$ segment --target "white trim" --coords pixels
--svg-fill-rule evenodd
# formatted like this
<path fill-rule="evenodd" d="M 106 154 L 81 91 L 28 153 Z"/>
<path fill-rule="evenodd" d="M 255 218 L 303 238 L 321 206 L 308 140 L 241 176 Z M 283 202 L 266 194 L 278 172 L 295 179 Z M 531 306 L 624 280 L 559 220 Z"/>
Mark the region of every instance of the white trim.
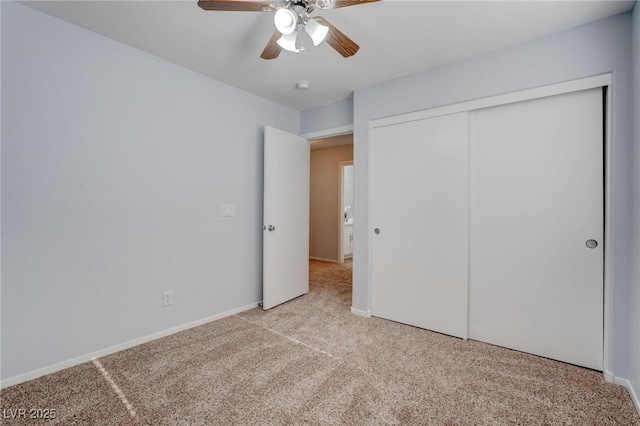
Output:
<path fill-rule="evenodd" d="M 208 317 L 139 338 L 65 361 L 6 379 L 0 382 L 0 389 L 8 387 L 68 368 L 102 357 L 121 351 L 186 330 L 233 315 L 252 309 L 258 306 L 260 302 L 257 302 Z"/>
<path fill-rule="evenodd" d="M 324 130 L 313 132 L 307 133 L 300 136 L 309 140 L 329 137 L 336 136 L 344 135 L 353 133 L 354 129 L 353 123 L 350 125 L 342 126 Z"/>
<path fill-rule="evenodd" d="M 306 139 L 310 142 L 314 139 L 353 134 L 354 128 L 353 124 L 307 133 L 300 136 Z M 344 263 L 344 259 L 342 253 L 342 230 L 340 227 L 339 236 L 339 258 L 342 260 L 337 260 L 314 257 L 310 257 L 310 259 L 320 261 L 334 263 Z M 342 206 L 342 196 L 341 189 L 342 183 L 340 178 L 340 187 L 339 191 L 340 195 L 340 200 L 339 205 Z M 340 172 L 340 176 L 342 176 L 342 171 L 339 166 Z M 340 218 L 342 217 L 342 213 L 340 213 Z M 353 160 L 351 160 L 351 164 L 353 164 Z"/>
<path fill-rule="evenodd" d="M 370 121 L 373 128 L 381 127 L 445 115 L 485 108 L 517 102 L 535 99 L 611 85 L 612 79 L 611 73 L 531 89 L 530 89 L 454 104 L 420 111 L 373 120 Z"/>
<path fill-rule="evenodd" d="M 639 394 L 630 382 L 626 381 L 629 383 L 627 388 L 634 403 L 638 415 L 640 415 L 640 399 Z"/>
<path fill-rule="evenodd" d="M 364 317 L 371 317 L 371 313 L 370 310 L 365 311 L 357 309 L 352 306 L 351 308 L 351 312 L 352 314 Z"/>
<path fill-rule="evenodd" d="M 341 263 L 337 260 L 333 259 L 329 259 L 317 257 L 310 256 L 309 259 L 312 260 L 323 262 L 340 264 Z"/>
<path fill-rule="evenodd" d="M 344 248 L 343 244 L 344 232 L 344 223 L 343 219 L 344 211 L 344 207 L 343 203 L 344 197 L 344 184 L 343 179 L 345 166 L 352 165 L 354 164 L 353 160 L 348 161 L 343 161 L 338 163 L 339 173 L 339 203 L 338 201 L 339 209 L 339 237 L 338 241 L 339 249 L 339 263 L 344 263 L 345 256 L 344 255 Z M 352 253 L 349 257 L 353 257 L 353 250 Z"/>
<path fill-rule="evenodd" d="M 470 291 L 472 286 L 471 279 L 471 249 L 472 239 L 471 232 L 472 228 L 471 224 L 472 212 L 471 208 L 472 180 L 471 147 L 472 131 L 471 114 L 467 111 L 467 142 L 466 146 L 467 150 L 467 189 L 468 193 L 467 202 L 467 277 L 466 299 L 465 302 L 467 307 L 466 312 L 467 318 L 465 332 L 463 336 L 461 336 L 465 341 L 469 339 L 469 331 L 471 327 L 471 295 Z"/>
<path fill-rule="evenodd" d="M 605 193 L 604 208 L 604 270 L 603 283 L 604 287 L 603 326 L 603 371 L 608 372 L 613 371 L 613 338 L 613 283 L 612 272 L 610 266 L 612 263 L 610 247 L 613 247 L 612 240 L 612 218 L 611 211 L 612 199 L 612 151 L 612 145 L 611 128 L 612 118 L 611 114 L 612 108 L 612 93 L 611 82 L 607 86 L 606 102 L 604 145 L 604 153 L 605 157 L 604 162 L 605 171 L 604 178 L 604 189 Z"/>
<path fill-rule="evenodd" d="M 605 371 L 607 370 L 603 371 L 604 380 L 609 383 L 614 383 L 615 378 L 613 374 L 609 371 Z"/>
<path fill-rule="evenodd" d="M 338 162 L 338 172 L 339 176 L 338 183 L 338 197 L 339 195 L 338 206 L 339 210 L 338 215 L 339 224 L 338 229 L 338 260 L 340 264 L 344 263 L 344 251 L 343 242 L 344 226 L 342 225 L 343 219 L 343 210 L 344 212 L 343 199 L 344 201 L 343 176 L 344 172 L 342 162 Z"/>
<path fill-rule="evenodd" d="M 370 120 L 368 124 L 368 168 L 367 173 L 368 175 L 367 213 L 367 222 L 369 229 L 367 232 L 367 260 L 368 264 L 367 273 L 368 297 L 368 307 L 367 312 L 373 312 L 373 298 L 372 294 L 373 288 L 373 247 L 374 243 L 373 238 L 374 233 L 373 212 L 373 189 L 374 157 L 373 130 L 373 122 Z"/>
<path fill-rule="evenodd" d="M 638 413 L 640 416 L 640 399 L 638 394 L 635 390 L 632 384 L 628 379 L 624 379 L 615 377 L 613 381 L 614 384 L 624 386 L 628 391 Z"/>

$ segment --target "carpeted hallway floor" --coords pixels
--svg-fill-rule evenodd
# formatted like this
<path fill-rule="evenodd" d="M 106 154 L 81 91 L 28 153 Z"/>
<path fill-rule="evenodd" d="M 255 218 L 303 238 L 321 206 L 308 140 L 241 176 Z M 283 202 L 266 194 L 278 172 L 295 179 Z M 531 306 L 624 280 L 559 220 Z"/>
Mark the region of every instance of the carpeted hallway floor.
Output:
<path fill-rule="evenodd" d="M 63 371 L 2 390 L 3 424 L 33 424 L 33 420 L 9 420 L 11 410 L 36 408 L 57 410 L 53 424 L 149 425 L 320 424 L 376 425 L 380 424 L 469 425 L 640 425 L 640 420 L 626 389 L 604 382 L 601 373 L 473 341 L 464 341 L 384 320 L 351 315 L 351 266 L 311 262 L 310 269 L 311 293 L 267 312 L 255 309 L 152 342 Z"/>

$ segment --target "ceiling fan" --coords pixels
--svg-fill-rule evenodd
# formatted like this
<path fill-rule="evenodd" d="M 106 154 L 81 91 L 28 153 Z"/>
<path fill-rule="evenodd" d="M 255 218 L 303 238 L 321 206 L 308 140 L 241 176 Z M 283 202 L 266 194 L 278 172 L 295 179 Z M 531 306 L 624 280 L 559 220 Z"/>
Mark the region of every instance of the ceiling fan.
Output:
<path fill-rule="evenodd" d="M 264 1 L 242 0 L 198 0 L 198 6 L 205 10 L 218 11 L 232 11 L 275 12 L 274 19 L 276 30 L 263 51 L 260 57 L 267 60 L 277 58 L 282 49 L 298 54 L 304 50 L 301 34 L 307 33 L 315 47 L 326 40 L 328 44 L 345 58 L 355 55 L 359 49 L 358 45 L 324 18 L 319 16 L 311 17 L 312 12 L 316 9 L 329 9 L 345 7 L 379 1 L 380 0 L 288 0 Z"/>

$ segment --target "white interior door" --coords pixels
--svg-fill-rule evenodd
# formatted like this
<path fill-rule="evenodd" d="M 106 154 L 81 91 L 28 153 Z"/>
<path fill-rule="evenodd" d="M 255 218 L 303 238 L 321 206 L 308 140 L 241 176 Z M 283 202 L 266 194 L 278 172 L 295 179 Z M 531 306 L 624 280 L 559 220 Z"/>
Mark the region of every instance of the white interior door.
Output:
<path fill-rule="evenodd" d="M 474 111 L 470 113 L 471 185 L 469 337 L 479 340 L 595 369 L 602 370 L 603 338 L 603 104 L 601 88 L 582 91 Z M 587 240 L 597 240 L 597 248 L 588 248 Z"/>
<path fill-rule="evenodd" d="M 372 315 L 459 337 L 467 336 L 468 225 L 468 112 L 456 114 L 374 128 L 373 136 L 372 224 L 374 228 L 372 268 Z"/>
<path fill-rule="evenodd" d="M 264 143 L 264 208 L 263 257 L 263 306 L 265 310 L 307 293 L 309 280 L 309 190 L 310 150 L 308 141 L 301 137 L 267 126 L 265 130 Z"/>

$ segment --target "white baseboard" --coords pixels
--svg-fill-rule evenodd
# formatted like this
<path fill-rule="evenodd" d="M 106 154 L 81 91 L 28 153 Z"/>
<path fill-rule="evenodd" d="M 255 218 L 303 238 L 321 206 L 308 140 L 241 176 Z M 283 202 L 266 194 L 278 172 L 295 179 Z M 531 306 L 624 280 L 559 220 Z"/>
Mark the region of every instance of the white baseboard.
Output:
<path fill-rule="evenodd" d="M 613 383 L 619 385 L 626 387 L 629 393 L 637 411 L 640 416 L 640 403 L 639 394 L 634 388 L 632 384 L 629 380 L 616 377 L 614 377 Z"/>
<path fill-rule="evenodd" d="M 603 375 L 606 382 L 610 383 L 614 383 L 615 379 L 615 377 L 612 373 L 605 371 L 603 371 Z"/>
<path fill-rule="evenodd" d="M 0 389 L 15 385 L 21 383 L 49 374 L 87 362 L 93 359 L 102 357 L 124 350 L 170 335 L 214 321 L 233 315 L 252 309 L 258 306 L 260 301 L 252 304 L 237 308 L 208 317 L 142 337 L 91 353 L 36 370 L 6 379 L 0 382 Z"/>
<path fill-rule="evenodd" d="M 635 389 L 631 383 L 629 381 L 629 385 L 627 388 L 634 403 L 637 411 L 639 416 L 640 414 L 640 389 Z"/>
<path fill-rule="evenodd" d="M 352 314 L 364 317 L 371 317 L 371 314 L 369 310 L 365 311 L 360 310 L 353 307 L 351 307 L 351 312 Z"/>
<path fill-rule="evenodd" d="M 310 255 L 309 259 L 312 260 L 324 262 L 333 263 L 341 263 L 337 260 L 333 259 L 329 259 L 316 257 L 311 257 Z"/>

